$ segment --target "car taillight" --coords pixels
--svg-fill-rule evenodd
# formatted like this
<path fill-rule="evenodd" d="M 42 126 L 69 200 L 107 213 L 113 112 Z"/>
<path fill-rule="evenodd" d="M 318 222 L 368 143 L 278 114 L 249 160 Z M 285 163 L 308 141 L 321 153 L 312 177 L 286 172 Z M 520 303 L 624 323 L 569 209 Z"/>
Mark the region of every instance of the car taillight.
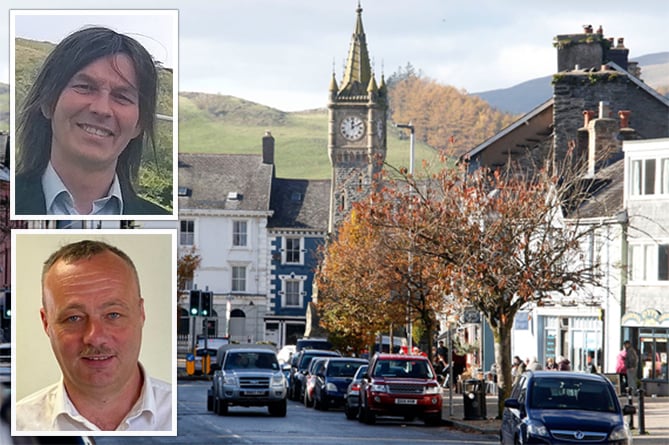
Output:
<path fill-rule="evenodd" d="M 356 383 L 355 383 L 351 385 L 351 390 L 354 391 L 359 391 L 360 387 L 360 385 Z"/>

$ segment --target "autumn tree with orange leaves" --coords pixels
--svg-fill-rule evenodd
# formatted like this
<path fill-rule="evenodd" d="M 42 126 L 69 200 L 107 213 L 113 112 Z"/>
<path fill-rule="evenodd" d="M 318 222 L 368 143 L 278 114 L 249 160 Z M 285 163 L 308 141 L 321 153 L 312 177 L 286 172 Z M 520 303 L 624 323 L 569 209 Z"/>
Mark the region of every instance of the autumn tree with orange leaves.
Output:
<path fill-rule="evenodd" d="M 359 350 L 372 344 L 377 333 L 388 333 L 392 326 L 404 324 L 408 317 L 413 322 L 419 322 L 425 336 L 413 340 L 425 342 L 429 353 L 432 349 L 432 334 L 437 328 L 436 314 L 444 311 L 444 294 L 439 286 L 440 264 L 434 257 L 410 255 L 411 236 L 408 231 L 385 231 L 372 224 L 371 214 L 374 210 L 367 201 L 355 204 L 350 216 L 341 225 L 335 237 L 324 246 L 322 261 L 316 275 L 316 283 L 318 290 L 318 301 L 317 305 L 322 326 L 337 337 L 346 339 L 348 344 Z"/>
<path fill-rule="evenodd" d="M 195 271 L 201 263 L 202 259 L 194 246 L 185 251 L 179 256 L 177 264 L 177 289 L 178 293 L 186 289 L 186 281 L 193 280 Z"/>
<path fill-rule="evenodd" d="M 537 303 L 554 293 L 568 294 L 579 288 L 598 283 L 597 264 L 582 261 L 579 245 L 592 229 L 577 230 L 562 223 L 562 209 L 568 200 L 578 199 L 574 186 L 542 172 L 530 178 L 515 173 L 481 169 L 469 174 L 464 165 L 454 168 L 445 168 L 427 180 L 417 181 L 403 171 L 398 183 L 391 184 L 373 195 L 367 207 L 369 222 L 387 240 L 410 232 L 411 243 L 388 254 L 389 258 L 405 256 L 399 253 L 411 251 L 415 258 L 431 259 L 439 263 L 435 271 L 439 278 L 437 288 L 459 301 L 475 307 L 483 313 L 494 335 L 495 347 L 495 361 L 498 367 L 499 415 L 503 412 L 503 403 L 511 392 L 511 344 L 510 335 L 515 314 L 528 303 Z"/>

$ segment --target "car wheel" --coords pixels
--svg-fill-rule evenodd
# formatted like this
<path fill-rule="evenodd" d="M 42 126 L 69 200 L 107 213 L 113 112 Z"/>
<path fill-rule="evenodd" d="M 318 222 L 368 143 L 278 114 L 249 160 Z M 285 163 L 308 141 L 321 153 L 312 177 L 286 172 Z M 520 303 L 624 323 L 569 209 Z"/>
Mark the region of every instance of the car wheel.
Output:
<path fill-rule="evenodd" d="M 324 411 L 328 411 L 329 407 L 328 403 L 327 396 L 323 395 L 321 395 L 320 402 L 320 409 Z"/>
<path fill-rule="evenodd" d="M 283 401 L 273 403 L 268 406 L 268 410 L 270 415 L 274 417 L 285 417 L 287 412 L 287 403 L 286 399 L 281 400 Z"/>
<path fill-rule="evenodd" d="M 349 420 L 355 420 L 357 417 L 357 408 L 355 409 L 351 408 L 350 406 L 346 405 L 345 409 L 344 409 L 346 417 Z"/>
<path fill-rule="evenodd" d="M 308 392 L 306 390 L 303 398 L 303 402 L 306 408 L 307 407 L 312 407 L 313 405 L 313 400 L 309 397 Z"/>
<path fill-rule="evenodd" d="M 441 416 L 438 412 L 437 414 L 430 414 L 425 416 L 424 421 L 425 425 L 430 426 L 437 426 L 441 424 L 442 418 L 441 420 Z"/>
<path fill-rule="evenodd" d="M 359 420 L 364 423 L 369 425 L 373 425 L 375 423 L 376 419 L 376 418 L 375 414 L 370 411 L 364 404 L 361 404 L 359 415 Z"/>
<path fill-rule="evenodd" d="M 228 411 L 228 406 L 226 402 L 217 398 L 214 401 L 214 409 L 217 415 L 222 416 L 227 415 Z"/>

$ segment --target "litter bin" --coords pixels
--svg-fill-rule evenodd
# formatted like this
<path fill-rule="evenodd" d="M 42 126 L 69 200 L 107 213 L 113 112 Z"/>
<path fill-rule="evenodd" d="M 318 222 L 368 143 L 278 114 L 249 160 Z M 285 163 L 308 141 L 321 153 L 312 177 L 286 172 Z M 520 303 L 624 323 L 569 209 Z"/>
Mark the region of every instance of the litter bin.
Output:
<path fill-rule="evenodd" d="M 486 418 L 487 414 L 486 409 L 485 388 L 485 384 L 484 380 L 472 379 L 464 381 L 463 390 L 464 420 L 481 420 Z"/>
<path fill-rule="evenodd" d="M 186 373 L 189 375 L 193 375 L 195 371 L 195 358 L 193 354 L 189 352 L 186 357 Z"/>

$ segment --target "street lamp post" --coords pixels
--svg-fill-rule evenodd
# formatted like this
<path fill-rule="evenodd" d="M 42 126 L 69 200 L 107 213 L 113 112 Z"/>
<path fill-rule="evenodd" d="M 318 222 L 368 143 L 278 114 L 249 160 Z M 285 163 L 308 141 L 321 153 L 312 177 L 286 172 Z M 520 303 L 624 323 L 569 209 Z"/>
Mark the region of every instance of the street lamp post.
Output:
<path fill-rule="evenodd" d="M 410 176 L 413 176 L 414 170 L 415 144 L 415 129 L 411 122 L 407 124 L 396 124 L 396 127 L 402 129 L 408 129 L 410 132 L 410 149 L 409 172 Z M 413 346 L 412 331 L 411 308 L 410 304 L 411 298 L 411 291 L 409 286 L 407 286 L 407 313 L 408 335 L 408 352 L 412 353 Z M 408 265 L 408 273 L 409 281 L 412 274 L 412 251 L 410 248 L 408 255 L 409 264 Z M 409 236 L 413 243 L 412 233 L 410 229 Z"/>

